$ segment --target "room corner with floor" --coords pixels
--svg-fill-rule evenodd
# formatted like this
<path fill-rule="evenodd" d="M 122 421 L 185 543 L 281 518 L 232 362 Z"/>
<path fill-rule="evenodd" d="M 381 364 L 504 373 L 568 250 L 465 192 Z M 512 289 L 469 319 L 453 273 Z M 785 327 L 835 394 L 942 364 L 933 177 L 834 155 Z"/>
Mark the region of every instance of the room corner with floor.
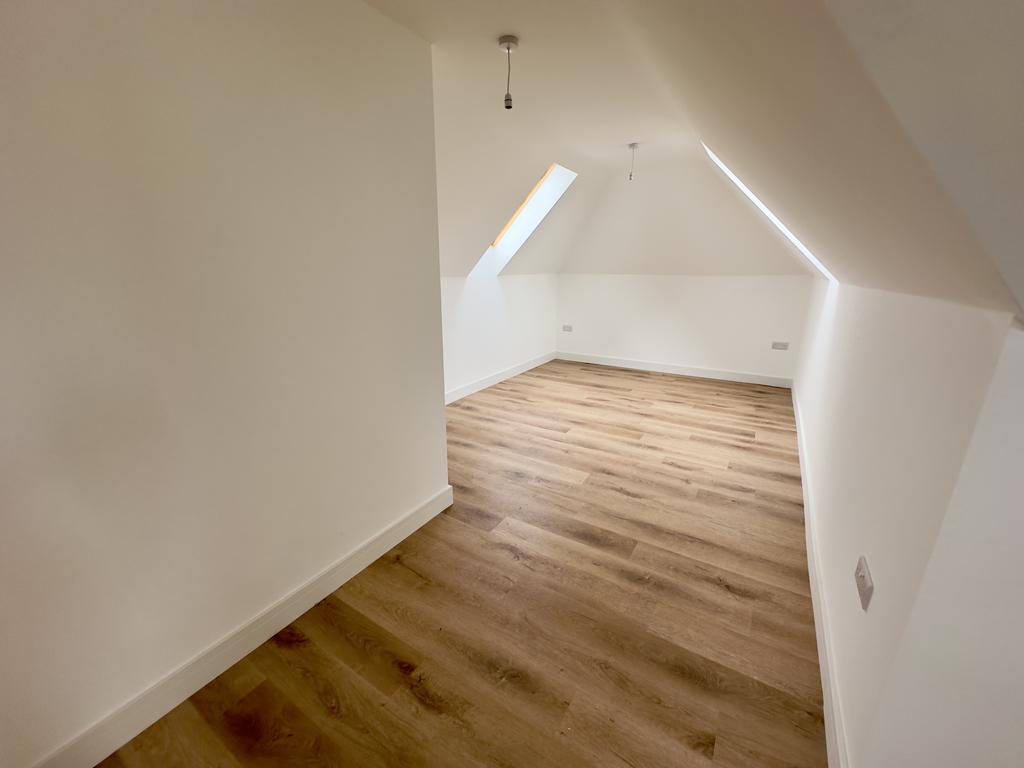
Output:
<path fill-rule="evenodd" d="M 0 342 L 0 606 L 7 621 L 0 652 L 0 765 L 5 768 L 327 766 L 1017 768 L 1024 764 L 1019 545 L 1024 529 L 1024 254 L 1024 98 L 1020 97 L 1022 5 L 1008 2 L 813 0 L 797 3 L 682 0 L 316 0 L 300 3 L 0 3 L 0 230 L 3 234 Z"/>

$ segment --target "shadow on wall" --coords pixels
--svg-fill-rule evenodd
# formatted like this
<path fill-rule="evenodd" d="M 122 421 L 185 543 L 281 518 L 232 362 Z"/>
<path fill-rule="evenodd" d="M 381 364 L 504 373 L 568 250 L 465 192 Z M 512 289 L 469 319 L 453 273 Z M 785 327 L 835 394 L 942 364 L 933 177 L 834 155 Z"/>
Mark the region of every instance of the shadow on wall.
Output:
<path fill-rule="evenodd" d="M 448 276 L 441 278 L 441 289 L 445 398 L 449 402 L 522 371 L 553 357 L 556 345 L 557 301 L 557 275 L 550 274 L 499 275 L 503 262 L 502 255 L 489 247 L 467 277 Z"/>

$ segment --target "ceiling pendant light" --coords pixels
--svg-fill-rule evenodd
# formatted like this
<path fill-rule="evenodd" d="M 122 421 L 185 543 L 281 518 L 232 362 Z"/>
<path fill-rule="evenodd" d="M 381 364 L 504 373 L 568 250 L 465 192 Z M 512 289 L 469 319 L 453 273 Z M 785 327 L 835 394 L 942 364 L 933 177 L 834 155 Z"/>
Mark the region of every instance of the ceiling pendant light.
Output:
<path fill-rule="evenodd" d="M 518 37 L 514 35 L 503 35 L 498 39 L 500 49 L 506 53 L 507 61 L 507 76 L 506 91 L 504 99 L 504 106 L 506 110 L 512 110 L 512 98 L 510 92 L 511 52 L 518 48 Z"/>
<path fill-rule="evenodd" d="M 633 181 L 636 173 L 636 163 L 639 145 L 637 142 L 633 142 L 627 145 L 631 152 L 631 162 L 628 177 L 628 181 Z"/>

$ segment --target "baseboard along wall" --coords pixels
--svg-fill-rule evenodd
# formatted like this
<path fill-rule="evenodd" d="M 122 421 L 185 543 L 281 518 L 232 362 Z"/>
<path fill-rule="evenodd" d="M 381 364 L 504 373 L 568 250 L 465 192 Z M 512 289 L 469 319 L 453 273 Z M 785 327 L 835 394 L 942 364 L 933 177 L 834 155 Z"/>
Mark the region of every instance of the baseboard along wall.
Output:
<path fill-rule="evenodd" d="M 210 646 L 37 763 L 35 768 L 78 768 L 95 765 L 293 621 L 452 504 L 453 492 L 450 484 L 409 512 L 341 557 L 318 574 Z"/>
<path fill-rule="evenodd" d="M 589 354 L 558 352 L 555 357 L 562 360 L 603 365 L 615 367 L 696 377 L 787 388 L 792 388 L 792 379 L 788 378 L 752 373 L 702 368 Z"/>
<path fill-rule="evenodd" d="M 493 385 L 555 359 L 556 354 L 553 352 L 531 359 L 525 362 L 505 369 L 483 378 L 445 392 L 445 404 L 447 405 Z"/>
<path fill-rule="evenodd" d="M 805 431 L 799 405 L 798 391 L 794 390 L 793 399 L 804 503 L 805 535 L 809 576 L 823 694 L 823 704 L 829 765 L 833 768 L 849 768 L 850 764 L 832 647 L 828 606 L 824 598 L 823 572 L 817 540 L 812 488 L 813 484 L 813 474 L 805 444 Z"/>
<path fill-rule="evenodd" d="M 498 372 L 465 385 L 446 391 L 445 396 L 445 405 L 450 404 L 481 390 L 555 359 L 614 367 L 744 383 L 786 388 L 792 388 L 792 379 L 753 373 L 699 368 L 597 355 L 562 352 L 552 352 Z"/>

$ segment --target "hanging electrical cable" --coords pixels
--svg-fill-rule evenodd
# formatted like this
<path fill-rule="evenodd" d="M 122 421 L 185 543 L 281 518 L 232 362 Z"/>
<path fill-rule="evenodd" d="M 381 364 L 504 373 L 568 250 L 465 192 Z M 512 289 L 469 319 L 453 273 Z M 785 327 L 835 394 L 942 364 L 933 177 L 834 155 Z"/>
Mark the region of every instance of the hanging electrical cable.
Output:
<path fill-rule="evenodd" d="M 634 181 L 636 170 L 636 164 L 639 145 L 637 142 L 631 142 L 628 146 L 631 151 L 631 162 L 628 177 L 628 181 Z"/>
<path fill-rule="evenodd" d="M 506 92 L 504 100 L 505 109 L 512 109 L 512 98 L 510 92 L 511 57 L 511 50 L 507 49 L 507 75 Z"/>
<path fill-rule="evenodd" d="M 518 47 L 518 38 L 514 35 L 504 35 L 499 38 L 499 48 L 506 53 L 507 59 L 507 69 L 506 92 L 504 98 L 504 106 L 506 110 L 512 110 L 512 99 L 510 91 L 511 63 L 511 52 Z"/>

